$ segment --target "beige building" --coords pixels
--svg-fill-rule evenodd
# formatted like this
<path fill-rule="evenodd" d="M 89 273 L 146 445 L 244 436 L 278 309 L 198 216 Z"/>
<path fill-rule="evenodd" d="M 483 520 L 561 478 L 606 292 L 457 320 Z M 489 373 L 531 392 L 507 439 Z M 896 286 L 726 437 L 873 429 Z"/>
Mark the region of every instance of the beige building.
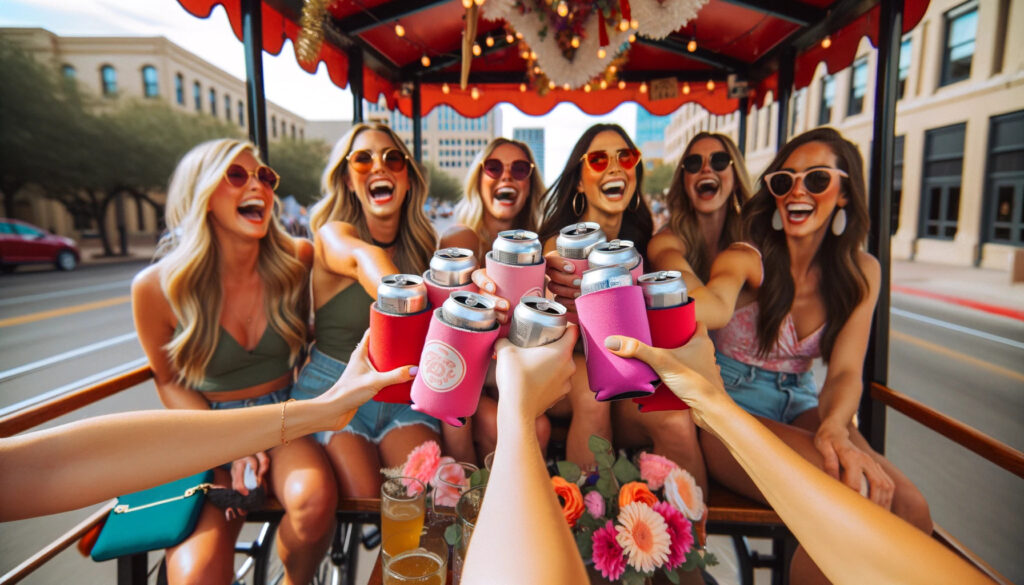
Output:
<path fill-rule="evenodd" d="M 972 265 L 1007 270 L 1013 254 L 1024 248 L 1024 43 L 1011 41 L 1024 38 L 1024 3 L 1008 0 L 932 0 L 922 22 L 902 40 L 899 74 L 900 97 L 897 105 L 894 197 L 898 203 L 897 229 L 892 237 L 893 257 L 959 265 Z M 876 52 L 865 37 L 851 66 L 830 76 L 822 62 L 811 84 L 791 97 L 787 135 L 791 136 L 820 125 L 832 125 L 857 144 L 866 158 L 869 154 L 872 131 Z M 738 114 L 721 117 L 711 116 L 697 105 L 688 105 L 675 114 L 666 134 L 666 160 L 677 161 L 690 137 L 703 128 L 738 136 Z M 767 166 L 775 152 L 777 106 L 769 98 L 748 116 L 746 148 L 748 168 L 755 177 Z"/>

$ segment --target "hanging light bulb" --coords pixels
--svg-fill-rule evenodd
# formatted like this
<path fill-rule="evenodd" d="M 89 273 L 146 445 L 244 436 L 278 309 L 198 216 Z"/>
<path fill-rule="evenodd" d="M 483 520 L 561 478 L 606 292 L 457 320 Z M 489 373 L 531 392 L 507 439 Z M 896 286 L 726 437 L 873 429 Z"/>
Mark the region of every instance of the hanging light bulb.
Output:
<path fill-rule="evenodd" d="M 535 75 L 539 75 L 541 72 L 541 70 L 539 66 L 534 66 L 532 70 Z"/>
<path fill-rule="evenodd" d="M 630 26 L 629 22 L 625 20 L 621 20 L 618 24 L 618 30 L 622 32 L 629 30 Z"/>
<path fill-rule="evenodd" d="M 605 79 L 601 79 L 599 85 L 602 90 L 605 89 L 607 89 L 608 84 L 606 80 Z"/>
<path fill-rule="evenodd" d="M 525 92 L 527 88 L 526 84 L 524 83 L 520 83 L 519 88 L 520 92 Z"/>
<path fill-rule="evenodd" d="M 474 2 L 478 7 L 483 5 L 485 0 L 474 0 Z"/>
<path fill-rule="evenodd" d="M 482 53 L 482 49 L 479 44 L 475 43 L 474 42 L 472 49 L 474 56 L 480 56 Z"/>
<path fill-rule="evenodd" d="M 465 9 L 469 9 L 472 5 L 472 0 L 462 0 L 462 3 Z"/>
<path fill-rule="evenodd" d="M 515 38 L 521 40 L 523 39 L 523 35 L 522 33 L 517 31 L 515 34 Z"/>
<path fill-rule="evenodd" d="M 588 83 L 583 88 L 585 93 L 590 93 L 592 90 L 592 88 L 590 84 Z"/>
<path fill-rule="evenodd" d="M 522 59 L 527 60 L 530 58 L 530 52 L 526 50 L 523 50 L 520 54 L 520 55 Z"/>
<path fill-rule="evenodd" d="M 628 38 L 628 41 L 631 43 L 635 43 L 637 39 L 636 35 L 634 34 L 630 34 Z"/>
<path fill-rule="evenodd" d="M 450 88 L 448 84 L 445 82 L 442 86 L 442 93 L 446 95 L 450 93 Z"/>
<path fill-rule="evenodd" d="M 621 90 L 625 89 L 626 87 L 626 83 L 624 80 L 620 80 L 617 85 L 617 87 Z"/>
<path fill-rule="evenodd" d="M 580 40 L 578 36 L 573 36 L 570 42 L 571 46 L 574 48 L 579 48 L 580 44 Z"/>
<path fill-rule="evenodd" d="M 515 41 L 515 37 L 512 33 L 507 33 L 505 39 L 507 44 L 512 45 Z"/>
<path fill-rule="evenodd" d="M 405 29 L 404 28 L 401 24 L 397 23 L 395 24 L 394 30 L 395 34 L 399 37 L 404 37 L 405 33 Z"/>
<path fill-rule="evenodd" d="M 557 14 L 561 17 L 566 17 L 569 11 L 568 6 L 564 0 L 560 1 L 557 7 Z"/>
<path fill-rule="evenodd" d="M 685 95 L 689 95 L 691 91 L 691 89 L 689 83 L 684 83 L 682 90 L 683 94 Z"/>
<path fill-rule="evenodd" d="M 613 74 L 617 72 L 617 66 L 613 64 L 608 67 L 609 72 Z"/>
<path fill-rule="evenodd" d="M 423 67 L 429 67 L 431 63 L 430 57 L 424 54 L 421 58 L 421 63 Z"/>
<path fill-rule="evenodd" d="M 697 43 L 695 39 L 691 38 L 686 47 L 688 52 L 694 53 L 697 49 Z"/>
<path fill-rule="evenodd" d="M 639 21 L 633 18 L 630 22 L 630 27 L 635 30 L 639 29 Z"/>
<path fill-rule="evenodd" d="M 832 41 L 830 35 L 827 35 L 821 42 L 821 47 L 824 49 L 828 49 L 832 45 Z"/>
<path fill-rule="evenodd" d="M 648 88 L 646 82 L 642 82 L 639 88 L 640 93 L 646 93 Z"/>
<path fill-rule="evenodd" d="M 564 83 L 562 87 L 564 89 L 562 90 L 568 91 L 572 88 L 570 86 L 568 83 Z"/>
<path fill-rule="evenodd" d="M 556 86 L 555 82 L 549 80 L 549 81 L 548 85 L 549 89 L 554 90 Z"/>
<path fill-rule="evenodd" d="M 536 52 L 531 50 L 529 53 L 529 57 L 531 60 L 536 61 L 538 57 L 537 53 Z"/>
<path fill-rule="evenodd" d="M 706 87 L 709 92 L 714 91 L 715 87 L 715 83 L 714 80 L 709 79 L 706 85 Z"/>
<path fill-rule="evenodd" d="M 480 96 L 479 88 L 475 87 L 474 86 L 471 90 L 471 98 L 474 100 L 478 100 Z"/>
<path fill-rule="evenodd" d="M 605 58 L 607 54 L 604 48 L 600 48 L 597 52 L 597 56 L 600 60 Z"/>
<path fill-rule="evenodd" d="M 494 38 L 490 36 L 488 36 L 487 38 L 486 36 L 485 44 L 489 47 L 493 47 L 495 43 Z"/>

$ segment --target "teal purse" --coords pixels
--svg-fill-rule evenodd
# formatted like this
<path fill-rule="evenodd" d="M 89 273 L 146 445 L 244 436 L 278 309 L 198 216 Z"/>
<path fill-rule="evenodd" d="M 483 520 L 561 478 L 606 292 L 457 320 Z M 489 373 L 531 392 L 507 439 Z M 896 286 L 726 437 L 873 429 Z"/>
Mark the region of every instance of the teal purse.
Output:
<path fill-rule="evenodd" d="M 213 470 L 205 472 L 149 489 L 119 497 L 116 506 L 110 513 L 91 552 L 91 558 L 96 562 L 177 545 L 191 534 L 198 520 L 207 490 L 213 487 Z"/>

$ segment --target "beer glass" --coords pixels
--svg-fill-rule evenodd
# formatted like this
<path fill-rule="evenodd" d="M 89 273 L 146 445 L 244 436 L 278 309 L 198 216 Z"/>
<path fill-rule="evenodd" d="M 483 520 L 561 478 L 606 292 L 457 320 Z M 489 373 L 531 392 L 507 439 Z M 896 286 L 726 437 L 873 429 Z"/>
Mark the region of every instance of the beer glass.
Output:
<path fill-rule="evenodd" d="M 425 485 L 417 479 L 409 477 L 397 477 L 386 480 L 381 486 L 381 521 L 382 541 L 386 546 L 386 553 L 391 556 L 395 556 L 402 552 L 418 547 L 424 523 L 425 509 Z"/>

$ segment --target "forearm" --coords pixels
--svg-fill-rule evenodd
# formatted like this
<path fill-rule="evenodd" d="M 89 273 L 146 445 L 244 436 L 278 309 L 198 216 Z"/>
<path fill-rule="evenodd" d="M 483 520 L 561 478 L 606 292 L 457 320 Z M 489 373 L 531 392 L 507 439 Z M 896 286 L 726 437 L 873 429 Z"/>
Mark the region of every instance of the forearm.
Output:
<path fill-rule="evenodd" d="M 862 381 L 859 375 L 851 373 L 845 373 L 827 377 L 820 393 L 818 410 L 821 421 L 845 427 L 850 424 L 859 407 L 862 390 Z"/>
<path fill-rule="evenodd" d="M 734 304 L 724 300 L 707 286 L 690 289 L 690 296 L 694 299 L 696 320 L 705 324 L 709 330 L 719 329 L 725 326 L 731 318 L 734 310 Z"/>

